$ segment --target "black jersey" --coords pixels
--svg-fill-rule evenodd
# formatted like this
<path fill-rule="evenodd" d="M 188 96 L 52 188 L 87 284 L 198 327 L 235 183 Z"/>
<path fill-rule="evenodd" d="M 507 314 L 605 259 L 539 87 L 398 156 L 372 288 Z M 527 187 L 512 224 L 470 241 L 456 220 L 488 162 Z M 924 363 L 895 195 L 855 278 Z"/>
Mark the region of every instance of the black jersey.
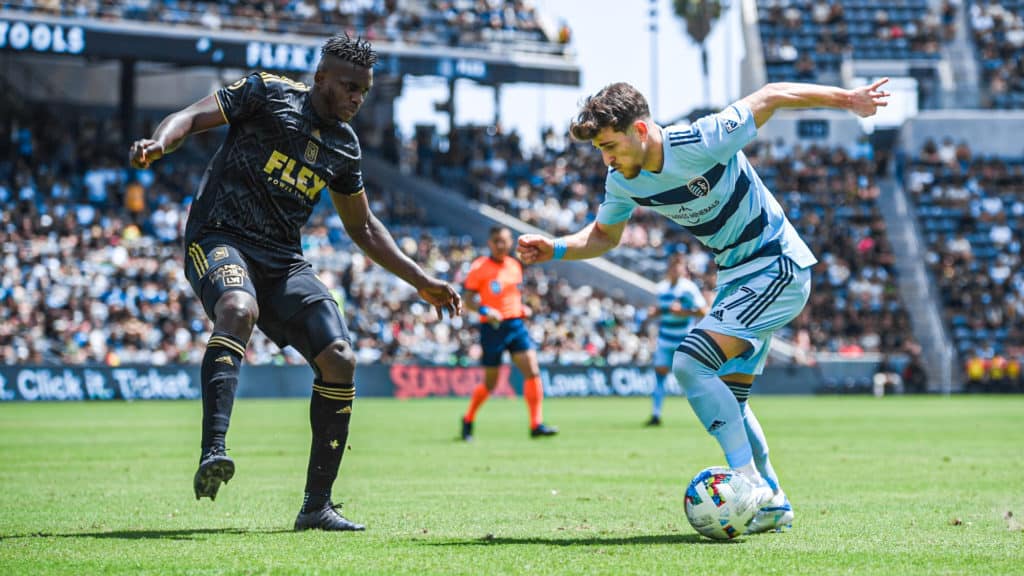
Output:
<path fill-rule="evenodd" d="M 227 137 L 210 162 L 190 211 L 185 232 L 186 243 L 199 239 L 206 233 L 225 234 L 266 247 L 301 252 L 301 228 L 307 221 L 324 190 L 343 194 L 357 194 L 362 190 L 361 153 L 356 134 L 347 123 L 320 118 L 313 109 L 309 87 L 296 81 L 266 73 L 254 73 L 216 92 L 216 100 L 230 128 Z"/>

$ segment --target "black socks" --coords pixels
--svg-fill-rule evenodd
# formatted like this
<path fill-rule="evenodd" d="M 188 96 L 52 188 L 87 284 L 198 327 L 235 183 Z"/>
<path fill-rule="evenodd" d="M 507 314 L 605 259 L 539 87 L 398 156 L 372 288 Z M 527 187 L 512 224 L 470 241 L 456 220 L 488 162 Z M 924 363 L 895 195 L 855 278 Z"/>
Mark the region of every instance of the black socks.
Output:
<path fill-rule="evenodd" d="M 302 512 L 308 512 L 321 509 L 331 496 L 331 489 L 336 478 L 347 443 L 352 407 L 355 395 L 355 383 L 329 383 L 316 379 L 314 383 L 310 406 L 310 420 L 312 431 L 312 440 Z"/>
<path fill-rule="evenodd" d="M 202 364 L 201 373 L 203 416 L 202 450 L 204 454 L 214 447 L 223 449 L 225 444 L 225 436 L 228 429 L 242 361 L 244 357 L 246 343 L 229 334 L 215 331 L 209 340 Z"/>

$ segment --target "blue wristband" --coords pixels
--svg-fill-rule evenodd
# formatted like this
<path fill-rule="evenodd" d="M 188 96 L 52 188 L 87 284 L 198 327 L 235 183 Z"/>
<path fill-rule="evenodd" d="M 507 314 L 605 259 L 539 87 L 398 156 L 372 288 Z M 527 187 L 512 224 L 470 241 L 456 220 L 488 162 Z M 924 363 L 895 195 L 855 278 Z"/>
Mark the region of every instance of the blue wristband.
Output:
<path fill-rule="evenodd" d="M 478 309 L 479 314 L 482 316 L 487 316 L 490 310 L 487 306 L 480 306 Z"/>
<path fill-rule="evenodd" d="M 553 260 L 559 260 L 563 259 L 567 250 L 567 245 L 565 239 L 557 239 L 554 241 L 553 252 Z"/>

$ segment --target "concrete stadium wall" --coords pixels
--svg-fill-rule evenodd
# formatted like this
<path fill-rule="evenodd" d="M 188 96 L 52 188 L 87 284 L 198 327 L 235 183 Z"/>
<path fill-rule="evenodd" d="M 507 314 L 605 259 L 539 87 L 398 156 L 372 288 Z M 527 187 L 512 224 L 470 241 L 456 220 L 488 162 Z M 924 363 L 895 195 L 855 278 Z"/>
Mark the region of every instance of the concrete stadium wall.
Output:
<path fill-rule="evenodd" d="M 1002 156 L 1024 156 L 1024 140 L 1020 137 L 1024 130 L 1024 111 L 982 110 L 943 110 L 924 112 L 906 122 L 901 131 L 900 138 L 901 147 L 913 154 L 920 150 L 926 141 L 932 140 L 939 144 L 947 137 L 951 137 L 954 142 L 966 141 L 974 154 Z"/>
<path fill-rule="evenodd" d="M 773 142 L 781 139 L 791 146 L 797 144 L 804 146 L 812 144 L 834 147 L 847 147 L 854 143 L 865 133 L 858 118 L 844 111 L 826 110 L 813 110 L 809 111 L 785 111 L 775 114 L 758 132 L 757 140 Z M 824 121 L 827 125 L 827 136 L 819 138 L 809 138 L 800 134 L 801 122 Z"/>
<path fill-rule="evenodd" d="M 2 366 L 0 370 L 0 401 L 194 400 L 201 397 L 199 366 L 144 367 L 140 366 L 109 367 L 103 366 Z M 483 368 L 439 366 L 374 364 L 358 367 L 357 394 L 361 397 L 391 397 L 401 399 L 435 397 L 467 397 L 484 378 Z M 654 386 L 655 375 L 652 367 L 621 366 L 613 367 L 575 367 L 548 365 L 540 367 L 546 397 L 625 396 L 649 395 Z M 874 363 L 845 362 L 824 368 L 769 366 L 753 387 L 756 394 L 813 394 L 843 381 L 862 381 L 873 373 Z M 245 398 L 307 398 L 314 373 L 306 366 L 244 366 L 240 377 L 239 396 Z M 506 365 L 501 369 L 496 396 L 512 397 L 522 392 L 521 374 Z M 679 387 L 671 377 L 667 386 L 669 395 L 682 395 Z"/>

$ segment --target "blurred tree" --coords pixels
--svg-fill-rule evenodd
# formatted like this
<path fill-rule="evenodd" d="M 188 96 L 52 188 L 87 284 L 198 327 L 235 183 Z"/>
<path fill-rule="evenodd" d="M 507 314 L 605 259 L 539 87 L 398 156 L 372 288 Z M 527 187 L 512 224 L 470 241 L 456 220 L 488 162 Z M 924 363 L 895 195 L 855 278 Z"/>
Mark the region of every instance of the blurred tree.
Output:
<path fill-rule="evenodd" d="M 701 47 L 701 60 L 704 85 L 704 106 L 710 106 L 710 86 L 706 40 L 715 22 L 721 15 L 724 8 L 728 8 L 728 1 L 714 0 L 673 0 L 673 5 L 676 15 L 685 21 L 687 34 Z"/>

